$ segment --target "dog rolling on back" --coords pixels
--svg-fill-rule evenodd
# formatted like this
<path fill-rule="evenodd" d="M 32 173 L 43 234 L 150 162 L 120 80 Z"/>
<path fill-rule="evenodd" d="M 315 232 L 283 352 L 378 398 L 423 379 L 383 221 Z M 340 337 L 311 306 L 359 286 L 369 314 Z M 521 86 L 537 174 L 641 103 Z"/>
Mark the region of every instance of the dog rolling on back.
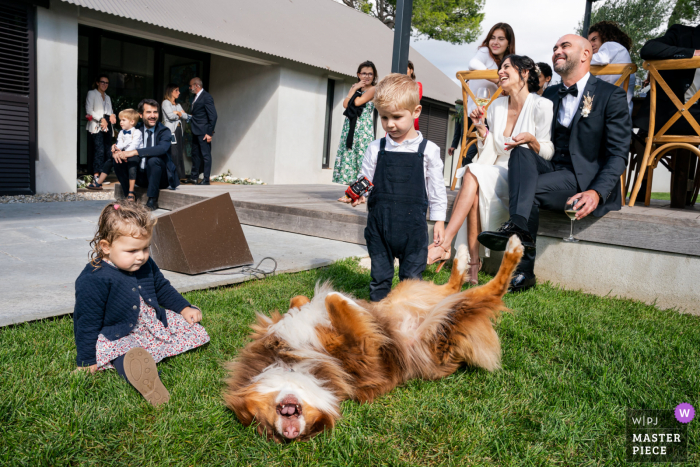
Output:
<path fill-rule="evenodd" d="M 313 299 L 300 296 L 292 298 L 287 314 L 273 313 L 270 317 L 259 314 L 253 327 L 252 340 L 227 367 L 230 373 L 224 395 L 225 403 L 246 427 L 256 421 L 259 434 L 279 442 L 309 439 L 324 430 L 333 428 L 340 415 L 340 402 L 350 399 L 360 402 L 368 402 L 413 378 L 437 379 L 451 374 L 464 364 L 492 371 L 500 368 L 501 350 L 493 322 L 505 308 L 501 298 L 507 291 L 512 275 L 524 251 L 516 236 L 510 239 L 498 274 L 487 284 L 461 292 L 469 259 L 465 246 L 459 246 L 449 281 L 444 286 L 417 280 L 402 281 L 382 302 L 371 303 L 334 291 L 329 284 L 317 285 Z"/>

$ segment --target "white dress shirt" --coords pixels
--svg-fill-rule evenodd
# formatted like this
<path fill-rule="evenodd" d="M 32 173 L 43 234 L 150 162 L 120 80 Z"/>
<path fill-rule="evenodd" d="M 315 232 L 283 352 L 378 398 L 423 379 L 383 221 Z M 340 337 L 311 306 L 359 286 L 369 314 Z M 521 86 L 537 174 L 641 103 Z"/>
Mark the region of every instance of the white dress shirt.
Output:
<path fill-rule="evenodd" d="M 201 93 L 202 93 L 203 89 L 203 87 L 195 96 L 195 97 L 192 103 L 193 104 L 195 103 Z"/>
<path fill-rule="evenodd" d="M 141 131 L 135 128 L 131 128 L 129 135 L 124 133 L 125 130 L 121 130 L 118 136 L 116 145 L 120 150 L 125 151 L 129 151 L 138 149 L 142 147 L 142 135 Z"/>
<path fill-rule="evenodd" d="M 576 84 L 578 91 L 578 93 L 576 97 L 568 93 L 561 101 L 559 108 L 557 119 L 560 124 L 566 127 L 569 127 L 578 109 L 581 100 L 583 96 L 586 85 L 591 74 L 588 71 Z M 567 90 L 568 88 L 562 82 L 562 87 Z"/>
<path fill-rule="evenodd" d="M 700 87 L 700 68 L 698 68 L 695 73 L 693 81 L 688 89 L 684 95 L 684 103 L 691 99 L 696 92 L 697 92 Z M 697 106 L 697 100 L 695 104 Z"/>
<path fill-rule="evenodd" d="M 618 43 L 613 41 L 609 41 L 602 44 L 597 53 L 592 55 L 591 65 L 626 64 L 632 63 L 630 55 L 626 48 Z M 627 97 L 630 115 L 632 111 L 632 100 L 634 93 L 636 79 L 634 74 L 631 73 L 627 93 Z M 600 75 L 596 77 L 613 85 L 619 79 L 621 75 Z"/>
<path fill-rule="evenodd" d="M 440 148 L 434 143 L 428 140 L 423 158 L 424 162 L 425 185 L 429 204 L 431 221 L 444 221 L 446 217 L 447 203 L 446 191 L 443 172 L 444 168 L 440 155 Z M 360 172 L 360 176 L 363 176 L 372 181 L 376 169 L 381 140 L 375 140 L 367 147 Z M 397 144 L 387 133 L 385 151 L 417 152 L 424 136 L 418 131 L 418 136 L 412 139 Z"/>

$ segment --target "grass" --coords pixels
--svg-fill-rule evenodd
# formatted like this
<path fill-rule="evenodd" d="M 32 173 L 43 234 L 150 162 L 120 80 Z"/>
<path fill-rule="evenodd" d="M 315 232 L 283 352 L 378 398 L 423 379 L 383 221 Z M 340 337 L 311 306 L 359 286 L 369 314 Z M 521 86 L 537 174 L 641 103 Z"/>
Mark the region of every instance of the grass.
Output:
<path fill-rule="evenodd" d="M 71 317 L 20 324 L 0 330 L 0 465 L 164 465 L 377 466 L 458 465 L 539 466 L 624 465 L 625 408 L 669 409 L 684 401 L 700 408 L 700 319 L 632 301 L 598 297 L 545 285 L 505 300 L 515 312 L 504 314 L 497 327 L 503 346 L 503 370 L 493 373 L 468 368 L 438 382 L 413 381 L 368 405 L 343 402 L 343 418 L 335 430 L 304 444 L 277 445 L 258 437 L 253 428 L 244 428 L 221 403 L 223 367 L 247 341 L 247 327 L 257 310 L 285 309 L 290 296 L 312 293 L 316 280 L 332 279 L 337 288 L 367 299 L 369 275 L 350 259 L 323 269 L 275 277 L 233 287 L 187 293 L 187 298 L 205 310 L 204 324 L 212 337 L 210 345 L 159 363 L 164 383 L 171 393 L 171 402 L 159 410 L 151 407 L 113 371 L 94 375 L 74 374 L 75 351 Z M 689 424 L 689 454 L 694 465 L 700 464 L 698 419 Z M 448 270 L 436 275 L 432 266 L 424 277 L 442 284 L 448 279 Z"/>
<path fill-rule="evenodd" d="M 651 195 L 650 199 L 661 200 L 670 201 L 670 193 L 668 192 L 652 192 Z M 628 193 L 627 198 L 631 197 L 631 193 L 632 192 Z"/>

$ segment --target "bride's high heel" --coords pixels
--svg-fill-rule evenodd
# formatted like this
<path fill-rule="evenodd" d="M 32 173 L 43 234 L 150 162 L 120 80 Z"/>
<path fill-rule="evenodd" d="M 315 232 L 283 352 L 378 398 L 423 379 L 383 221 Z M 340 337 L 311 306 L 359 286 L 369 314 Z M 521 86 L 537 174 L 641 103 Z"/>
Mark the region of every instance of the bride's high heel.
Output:
<path fill-rule="evenodd" d="M 479 261 L 473 262 L 468 262 L 469 268 L 469 284 L 474 285 L 478 285 L 478 273 L 481 269 L 483 263 L 481 259 L 477 260 Z M 477 266 L 476 271 L 475 266 Z"/>
<path fill-rule="evenodd" d="M 439 248 L 442 250 L 442 254 L 438 257 L 436 257 L 431 260 L 429 255 L 427 264 L 429 265 L 438 262 L 440 262 L 436 270 L 436 273 L 439 273 L 447 260 L 449 260 L 451 253 L 451 245 L 447 250 L 441 245 L 432 247 L 435 248 Z"/>

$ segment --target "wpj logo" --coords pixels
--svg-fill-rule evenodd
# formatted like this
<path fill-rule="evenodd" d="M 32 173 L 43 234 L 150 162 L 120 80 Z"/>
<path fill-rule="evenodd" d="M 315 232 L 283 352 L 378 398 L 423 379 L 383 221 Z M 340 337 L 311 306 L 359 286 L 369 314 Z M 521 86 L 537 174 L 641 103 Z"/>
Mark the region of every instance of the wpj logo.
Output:
<path fill-rule="evenodd" d="M 628 462 L 685 462 L 687 458 L 687 424 L 694 416 L 694 408 L 689 404 L 681 404 L 674 410 L 641 410 L 627 409 L 626 420 L 626 457 Z"/>

